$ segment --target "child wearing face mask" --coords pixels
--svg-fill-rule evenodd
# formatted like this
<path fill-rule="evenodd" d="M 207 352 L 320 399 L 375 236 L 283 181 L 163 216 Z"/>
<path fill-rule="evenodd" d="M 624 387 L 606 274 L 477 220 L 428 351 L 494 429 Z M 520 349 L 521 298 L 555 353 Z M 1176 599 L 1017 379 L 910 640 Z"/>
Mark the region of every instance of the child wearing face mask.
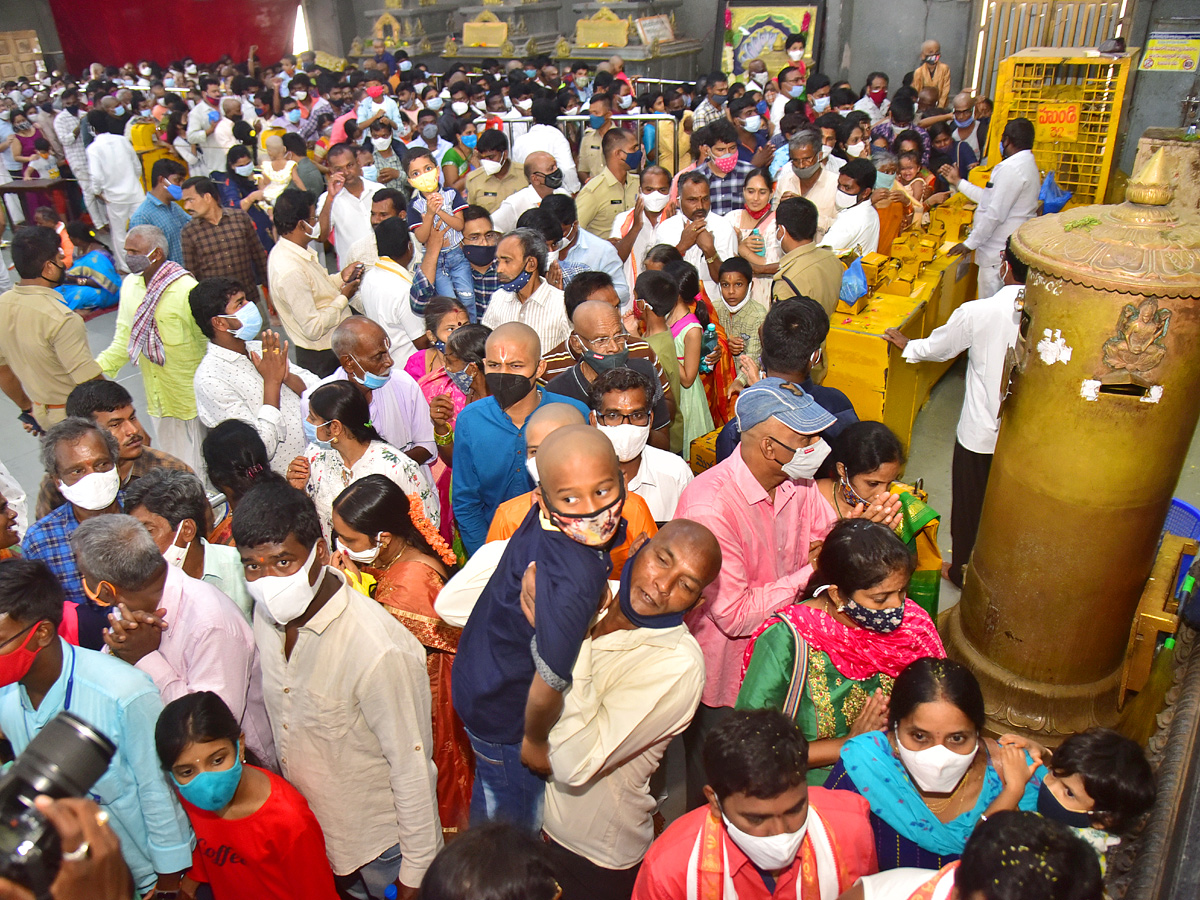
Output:
<path fill-rule="evenodd" d="M 463 212 L 469 204 L 457 190 L 441 189 L 441 172 L 433 154 L 428 149 L 414 148 L 406 154 L 405 165 L 409 183 L 415 192 L 408 206 L 407 219 L 414 237 L 423 245 L 428 243 L 435 227 L 442 233 L 441 249 L 439 253 L 434 287 L 437 294 L 456 297 L 466 309 L 471 322 L 476 320 L 474 281 L 471 268 L 462 248 Z"/>
<path fill-rule="evenodd" d="M 812 577 L 794 604 L 781 608 L 760 627 L 750 641 L 743 660 L 743 682 L 736 702 L 739 709 L 778 708 L 795 721 L 809 742 L 809 785 L 823 785 L 848 738 L 885 727 L 889 693 L 894 679 L 910 662 L 925 656 L 944 657 L 944 649 L 930 616 L 906 595 L 914 563 L 906 546 L 887 526 L 864 519 L 846 519 L 834 526 L 822 545 Z M 806 653 L 798 672 L 794 663 L 802 647 Z"/>
<path fill-rule="evenodd" d="M 1041 764 L 1033 777 L 1041 782 L 1037 803 L 1038 814 L 1068 826 L 1097 852 L 1103 874 L 1107 849 L 1120 843 L 1122 835 L 1154 805 L 1156 790 L 1153 772 L 1142 748 L 1138 743 L 1110 729 L 1094 728 L 1070 737 L 1053 751 L 1027 738 L 1012 734 L 999 737 L 1000 744 L 1028 750 Z"/>

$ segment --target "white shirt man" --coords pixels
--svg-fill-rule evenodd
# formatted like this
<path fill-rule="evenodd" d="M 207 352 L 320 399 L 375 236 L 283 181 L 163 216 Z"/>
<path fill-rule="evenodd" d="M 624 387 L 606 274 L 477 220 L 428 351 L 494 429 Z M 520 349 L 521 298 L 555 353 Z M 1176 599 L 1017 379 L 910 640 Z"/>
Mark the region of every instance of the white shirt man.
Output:
<path fill-rule="evenodd" d="M 661 242 L 658 238 L 658 227 L 666 220 L 660 219 L 657 227 L 649 218 L 643 209 L 641 227 L 634 239 L 632 247 L 628 257 L 623 264 L 626 285 L 632 290 L 637 277 L 644 269 L 643 262 L 646 254 L 650 248 Z M 630 229 L 630 222 L 636 211 L 632 209 L 619 214 L 614 221 L 610 236 L 614 240 L 620 240 Z"/>
<path fill-rule="evenodd" d="M 691 468 L 680 456 L 647 444 L 642 450 L 638 471 L 627 483 L 627 489 L 641 497 L 646 503 L 655 521 L 664 522 L 672 519 L 681 494 L 694 477 Z"/>
<path fill-rule="evenodd" d="M 225 170 L 226 160 L 226 151 L 221 149 L 218 133 L 215 125 L 211 132 L 205 131 L 210 122 L 210 113 L 216 112 L 219 116 L 221 111 L 211 106 L 206 102 L 199 102 L 189 112 L 187 118 L 186 139 L 195 149 L 200 160 L 199 169 L 206 178 L 213 170 Z"/>
<path fill-rule="evenodd" d="M 791 194 L 807 199 L 816 206 L 818 213 L 818 225 L 815 240 L 820 241 L 830 228 L 837 216 L 836 196 L 838 192 L 837 175 L 821 164 L 816 179 L 806 192 L 791 162 L 780 170 L 775 190 L 774 200 L 776 208 L 785 195 Z"/>
<path fill-rule="evenodd" d="M 563 133 L 554 126 L 542 124 L 533 124 L 527 133 L 514 140 L 511 159 L 522 166 L 529 153 L 536 151 L 545 151 L 552 155 L 563 173 L 563 188 L 568 192 L 573 194 L 581 188 L 569 142 Z"/>
<path fill-rule="evenodd" d="M 352 262 L 351 247 L 364 238 L 373 237 L 370 219 L 374 193 L 383 189 L 383 185 L 363 177 L 361 195 L 356 197 L 346 188 L 341 189 L 334 198 L 330 214 L 330 221 L 339 269 L 343 269 Z M 326 192 L 319 197 L 316 212 L 319 217 L 330 195 Z"/>
<path fill-rule="evenodd" d="M 362 304 L 364 315 L 376 322 L 386 331 L 391 343 L 390 351 L 395 360 L 406 360 L 417 350 L 413 342 L 425 334 L 425 326 L 423 318 L 412 311 L 408 299 L 413 281 L 412 273 L 404 266 L 388 258 L 375 260 L 364 274 L 358 293 L 358 298 Z M 375 249 L 374 239 L 362 244 L 370 243 L 371 248 Z"/>
<path fill-rule="evenodd" d="M 970 234 L 963 243 L 967 249 L 975 251 L 975 261 L 979 269 L 978 288 L 980 297 L 988 297 L 998 293 L 1002 284 L 1000 273 L 1001 257 L 1008 239 L 1020 225 L 1036 215 L 1041 178 L 1032 150 L 1022 150 L 1005 158 L 995 166 L 985 187 L 981 188 L 961 178 L 955 188 L 977 204 Z"/>
<path fill-rule="evenodd" d="M 304 431 L 300 397 L 285 385 L 280 388 L 280 403 L 278 407 L 263 404 L 263 379 L 247 355 L 210 343 L 205 356 L 196 370 L 194 384 L 198 416 L 206 427 L 211 428 L 228 419 L 237 419 L 253 425 L 265 444 L 272 470 L 285 477 L 290 461 L 303 454 L 308 443 Z M 302 368 L 290 363 L 288 371 L 301 379 L 308 390 L 315 388 L 321 379 Z M 249 342 L 254 352 L 259 352 L 258 342 Z"/>
<path fill-rule="evenodd" d="M 502 234 L 506 234 L 515 229 L 517 221 L 524 212 L 539 206 L 543 199 L 532 184 L 505 198 L 492 217 L 495 230 Z M 569 195 L 569 191 L 561 188 L 553 192 Z"/>
<path fill-rule="evenodd" d="M 93 194 L 103 198 L 111 231 L 113 253 L 119 270 L 127 270 L 124 245 L 130 218 L 146 196 L 139 177 L 142 170 L 141 163 L 129 140 L 117 134 L 99 134 L 86 149 Z"/>
<path fill-rule="evenodd" d="M 827 232 L 819 242 L 819 246 L 827 246 L 839 253 L 846 250 L 854 250 L 860 255 L 877 251 L 880 232 L 880 222 L 878 214 L 868 197 L 845 209 L 841 209 Z M 834 181 L 836 185 L 836 176 L 830 176 Z M 838 191 L 845 197 L 845 192 Z"/>
<path fill-rule="evenodd" d="M 713 236 L 716 255 L 723 261 L 737 255 L 738 240 L 736 232 L 731 224 L 721 216 L 714 214 L 710 211 L 706 218 L 707 229 Z M 684 259 L 695 267 L 709 297 L 716 298 L 720 297 L 719 288 L 713 279 L 703 251 L 696 243 L 684 253 Z M 670 219 L 661 223 L 658 229 L 658 242 L 677 246 L 682 238 L 683 231 L 689 221 L 679 212 Z"/>
<path fill-rule="evenodd" d="M 97 228 L 107 224 L 102 204 L 96 200 L 92 187 L 83 135 L 83 112 L 77 107 L 73 109 L 64 109 L 54 118 L 54 130 L 61 144 L 72 173 L 78 181 L 87 207 Z"/>
<path fill-rule="evenodd" d="M 563 291 L 555 288 L 542 278 L 541 282 L 523 304 L 513 292 L 502 289 L 494 291 L 481 323 L 493 329 L 508 322 L 522 322 L 536 331 L 542 346 L 552 348 L 565 341 L 572 329 L 566 314 Z"/>

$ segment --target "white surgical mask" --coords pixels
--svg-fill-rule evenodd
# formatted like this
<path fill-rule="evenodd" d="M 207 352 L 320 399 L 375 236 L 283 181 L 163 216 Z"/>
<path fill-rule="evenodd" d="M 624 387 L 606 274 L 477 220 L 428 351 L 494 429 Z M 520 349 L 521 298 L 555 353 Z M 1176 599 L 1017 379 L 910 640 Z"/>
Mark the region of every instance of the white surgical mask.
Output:
<path fill-rule="evenodd" d="M 797 448 L 794 453 L 793 458 L 782 466 L 784 474 L 792 480 L 812 479 L 831 451 L 829 444 L 822 438 L 818 438 L 816 442 L 807 446 Z"/>
<path fill-rule="evenodd" d="M 663 210 L 669 201 L 669 195 L 657 190 L 642 194 L 642 199 L 645 210 L 656 213 Z"/>
<path fill-rule="evenodd" d="M 525 464 L 526 468 L 529 475 L 535 485 L 541 484 L 536 464 L 536 457 L 527 457 Z"/>
<path fill-rule="evenodd" d="M 835 205 L 838 210 L 845 210 L 854 207 L 859 203 L 859 199 L 857 195 L 848 194 L 844 191 L 838 190 L 835 194 Z"/>
<path fill-rule="evenodd" d="M 469 104 L 462 101 L 457 101 L 452 103 L 451 108 L 455 115 L 461 116 L 466 114 L 469 109 Z"/>
<path fill-rule="evenodd" d="M 78 507 L 91 511 L 98 511 L 108 508 L 116 499 L 120 484 L 120 477 L 116 465 L 107 472 L 91 472 L 72 485 L 68 485 L 60 481 L 58 485 L 59 491 L 67 501 Z"/>
<path fill-rule="evenodd" d="M 623 423 L 616 426 L 610 426 L 600 425 L 598 429 L 610 439 L 620 462 L 629 462 L 641 455 L 647 443 L 651 428 L 650 424 L 643 426 L 638 426 L 631 423 Z"/>
<path fill-rule="evenodd" d="M 494 176 L 498 174 L 503 166 L 503 161 L 496 161 L 488 159 L 481 159 L 480 161 L 483 171 L 489 176 Z"/>
<path fill-rule="evenodd" d="M 293 574 L 286 576 L 264 576 L 254 581 L 247 581 L 247 590 L 263 613 L 278 626 L 283 627 L 301 616 L 312 602 L 317 590 L 309 581 L 312 565 L 316 557 L 317 544 L 313 548 L 304 564 Z M 318 579 L 318 587 L 322 579 Z"/>
<path fill-rule="evenodd" d="M 376 534 L 374 545 L 362 551 L 353 551 L 343 545 L 340 548 L 343 555 L 357 564 L 370 566 L 374 564 L 382 550 L 381 539 L 381 534 Z"/>
<path fill-rule="evenodd" d="M 866 146 L 865 142 L 859 141 L 847 145 L 846 149 L 849 156 L 853 158 L 861 157 Z"/>
<path fill-rule="evenodd" d="M 769 80 L 769 74 L 765 72 L 758 72 L 751 75 L 753 81 L 761 86 L 765 86 Z"/>
<path fill-rule="evenodd" d="M 757 836 L 748 834 L 738 829 L 723 812 L 723 822 L 731 839 L 756 866 L 765 871 L 772 872 L 791 867 L 807 832 L 808 824 L 807 816 L 799 831 L 768 836 Z"/>
<path fill-rule="evenodd" d="M 750 133 L 756 133 L 760 130 L 762 123 L 762 117 L 756 114 L 747 117 L 743 124 L 744 129 Z"/>
<path fill-rule="evenodd" d="M 319 222 L 311 225 L 307 222 L 302 222 L 306 235 L 312 240 L 316 240 L 320 234 L 320 226 Z"/>
<path fill-rule="evenodd" d="M 828 110 L 830 103 L 830 97 L 827 96 L 823 97 L 816 97 L 812 99 L 812 104 L 814 109 L 818 114 L 823 113 Z"/>
<path fill-rule="evenodd" d="M 895 733 L 899 756 L 905 768 L 922 790 L 933 793 L 948 793 L 958 785 L 970 767 L 978 751 L 978 738 L 974 749 L 969 754 L 960 754 L 941 744 L 918 751 L 907 748 L 900 740 L 897 727 Z"/>
<path fill-rule="evenodd" d="M 190 542 L 181 547 L 176 545 L 182 526 L 182 521 L 172 538 L 171 544 L 162 554 L 168 565 L 177 568 L 181 568 L 190 546 Z"/>
<path fill-rule="evenodd" d="M 372 138 L 372 144 L 375 150 L 382 152 L 390 148 L 393 140 L 389 137 L 381 137 L 377 138 Z"/>
<path fill-rule="evenodd" d="M 559 261 L 560 251 L 557 249 L 548 251 L 546 267 L 551 266 Z"/>
<path fill-rule="evenodd" d="M 820 153 L 822 162 L 830 158 L 832 151 L 832 147 L 826 145 L 822 145 Z"/>
<path fill-rule="evenodd" d="M 804 54 L 804 49 L 797 47 L 787 52 L 788 57 L 791 61 L 795 62 L 802 61 Z"/>

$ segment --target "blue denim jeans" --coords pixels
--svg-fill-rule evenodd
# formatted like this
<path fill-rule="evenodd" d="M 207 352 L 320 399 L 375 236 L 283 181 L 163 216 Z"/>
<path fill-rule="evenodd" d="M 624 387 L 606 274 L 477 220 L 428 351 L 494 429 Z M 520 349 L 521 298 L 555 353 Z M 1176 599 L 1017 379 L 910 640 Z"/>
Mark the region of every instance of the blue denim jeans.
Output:
<path fill-rule="evenodd" d="M 477 322 L 475 299 L 474 281 L 471 267 L 460 245 L 451 249 L 442 251 L 439 257 L 434 286 L 436 293 L 441 296 L 455 297 L 466 307 L 471 322 Z"/>
<path fill-rule="evenodd" d="M 356 900 L 383 900 L 386 887 L 395 883 L 399 875 L 402 857 L 401 846 L 397 844 L 387 850 L 374 860 L 352 873 L 342 876 L 335 876 L 336 889 L 341 897 Z"/>
<path fill-rule="evenodd" d="M 484 741 L 468 731 L 476 761 L 470 812 L 470 825 L 474 827 L 492 820 L 508 821 L 532 833 L 536 833 L 541 829 L 545 782 L 521 763 L 521 744 L 500 744 Z"/>

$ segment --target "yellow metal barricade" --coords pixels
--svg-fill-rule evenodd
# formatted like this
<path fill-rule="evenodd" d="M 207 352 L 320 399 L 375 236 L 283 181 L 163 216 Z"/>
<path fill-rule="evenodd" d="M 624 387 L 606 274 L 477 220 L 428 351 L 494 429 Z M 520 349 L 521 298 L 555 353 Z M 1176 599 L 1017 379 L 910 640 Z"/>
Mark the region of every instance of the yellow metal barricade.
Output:
<path fill-rule="evenodd" d="M 1053 170 L 1058 186 L 1074 193 L 1069 206 L 1103 203 L 1113 168 L 1118 132 L 1126 103 L 1129 77 L 1138 56 L 1138 47 L 1121 54 L 1101 56 L 1094 48 L 1030 48 L 1003 59 L 1000 65 L 992 123 L 989 129 L 987 159 L 1000 160 L 1000 141 L 1004 125 L 1014 118 L 1025 117 L 1035 125 L 1034 156 L 1043 175 Z"/>

